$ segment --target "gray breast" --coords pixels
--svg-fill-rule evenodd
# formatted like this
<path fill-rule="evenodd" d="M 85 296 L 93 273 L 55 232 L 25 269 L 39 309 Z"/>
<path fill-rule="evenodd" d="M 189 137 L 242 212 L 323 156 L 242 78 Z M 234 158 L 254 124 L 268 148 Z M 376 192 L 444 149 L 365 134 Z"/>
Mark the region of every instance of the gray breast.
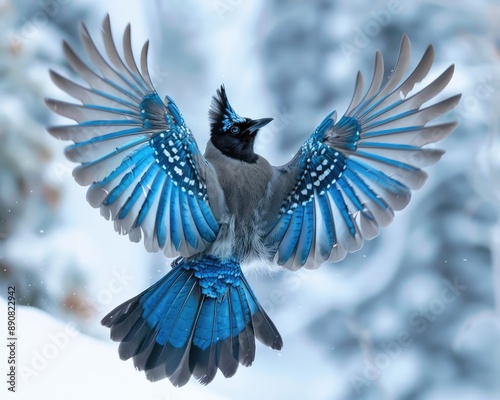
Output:
<path fill-rule="evenodd" d="M 253 163 L 249 163 L 228 157 L 223 154 L 209 142 L 205 155 L 205 157 L 213 166 L 216 171 L 219 182 L 224 192 L 227 206 L 230 213 L 235 216 L 239 224 L 246 222 L 253 219 L 255 211 L 265 196 L 268 185 L 273 173 L 273 169 L 267 160 L 259 156 L 257 162 Z"/>

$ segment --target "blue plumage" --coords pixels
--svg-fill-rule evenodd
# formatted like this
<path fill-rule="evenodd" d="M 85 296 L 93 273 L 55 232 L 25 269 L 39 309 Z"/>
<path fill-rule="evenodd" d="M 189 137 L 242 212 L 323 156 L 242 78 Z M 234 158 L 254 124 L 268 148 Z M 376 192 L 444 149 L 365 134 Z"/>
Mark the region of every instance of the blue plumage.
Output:
<path fill-rule="evenodd" d="M 204 256 L 201 260 L 195 259 L 191 260 L 182 265 L 185 269 L 189 269 L 194 271 L 195 276 L 199 279 L 203 294 L 213 298 L 217 298 L 220 301 L 223 295 L 225 295 L 228 284 L 234 287 L 240 286 L 241 272 L 240 266 L 236 259 L 221 260 L 213 256 Z"/>
<path fill-rule="evenodd" d="M 179 377 L 174 375 L 174 371 L 168 371 L 170 357 L 187 357 L 189 367 L 196 377 L 210 382 L 219 367 L 228 376 L 236 372 L 235 360 L 244 355 L 245 365 L 249 365 L 255 357 L 255 345 L 249 347 L 249 341 L 254 342 L 256 336 L 267 345 L 273 348 L 280 348 L 282 342 L 276 328 L 258 302 L 241 271 L 240 264 L 234 259 L 222 260 L 214 256 L 207 255 L 181 261 L 163 278 L 144 292 L 113 310 L 103 321 L 104 325 L 111 327 L 111 337 L 123 340 L 119 350 L 121 357 L 128 357 L 141 354 L 134 365 L 141 370 L 145 369 L 153 371 L 150 380 L 157 380 L 168 376 L 176 386 L 186 383 Z M 213 353 L 214 370 L 211 365 L 203 365 L 208 353 Z M 164 352 L 169 348 L 175 348 L 177 351 Z M 147 357 L 142 353 L 150 351 Z M 229 345 L 230 351 L 224 350 Z"/>
<path fill-rule="evenodd" d="M 312 201 L 306 203 L 304 207 L 304 213 L 302 223 L 302 227 L 299 241 L 297 245 L 297 250 L 299 253 L 298 258 L 300 263 L 304 264 L 306 263 L 310 253 L 314 239 L 315 220 L 314 215 L 314 204 Z"/>
<path fill-rule="evenodd" d="M 204 206 L 204 204 L 200 204 L 193 196 L 188 196 L 188 205 L 191 212 L 193 216 L 193 220 L 200 235 L 205 241 L 209 242 L 213 242 L 216 237 L 214 229 L 213 229 L 215 221 L 211 221 L 212 223 L 212 227 L 207 220 L 211 215 L 209 215 L 206 209 L 205 212 L 200 208 Z"/>
<path fill-rule="evenodd" d="M 350 213 L 348 209 L 347 205 L 340 191 L 335 184 L 329 191 L 337 208 L 340 212 L 343 219 L 348 228 L 349 232 L 352 236 L 356 236 L 356 229 Z"/>
<path fill-rule="evenodd" d="M 149 212 L 155 200 L 159 194 L 166 177 L 161 174 L 157 173 L 151 186 L 147 194 L 146 200 L 144 202 L 139 212 L 136 223 L 137 226 L 141 226 Z"/>
<path fill-rule="evenodd" d="M 170 236 L 172 243 L 176 249 L 179 249 L 182 239 L 182 227 L 180 211 L 178 198 L 179 196 L 179 191 L 175 186 L 176 181 L 173 181 L 174 185 L 169 201 L 170 205 Z"/>
<path fill-rule="evenodd" d="M 453 75 L 453 66 L 417 93 L 409 95 L 415 84 L 428 75 L 433 59 L 433 50 L 430 46 L 413 72 L 403 80 L 410 63 L 410 46 L 407 36 L 403 37 L 399 58 L 390 78 L 383 84 L 384 70 L 382 57 L 377 53 L 372 81 L 365 93 L 362 75 L 358 73 L 353 98 L 344 116 L 337 123 L 335 111 L 328 114 L 290 162 L 276 168 L 253 151 L 256 135 L 271 119 L 252 119 L 239 116 L 229 103 L 224 85 L 216 92 L 209 111 L 211 138 L 203 155 L 176 104 L 168 95 L 163 102 L 152 85 L 147 66 L 148 43 L 144 45 L 138 67 L 132 52 L 130 26 L 125 30 L 122 57 L 115 46 L 108 17 L 102 31 L 107 57 L 100 53 L 84 26 L 81 37 L 92 66 L 87 65 L 66 42 L 63 47 L 69 64 L 89 85 L 81 86 L 51 71 L 51 77 L 56 85 L 81 102 L 76 104 L 47 99 L 47 105 L 57 113 L 75 120 L 77 124 L 48 128 L 50 133 L 60 139 L 74 141 L 64 150 L 68 159 L 81 164 L 73 172 L 76 182 L 89 187 L 87 199 L 103 216 L 114 221 L 115 229 L 137 243 L 143 237 L 147 251 L 161 251 L 168 256 L 180 256 L 165 276 L 140 294 L 114 309 L 101 322 L 111 330 L 111 338 L 119 343 L 120 358 L 129 359 L 153 381 L 167 377 L 175 386 L 183 386 L 193 375 L 204 384 L 211 382 L 219 369 L 227 377 L 234 375 L 239 365 L 249 366 L 255 358 L 255 339 L 274 349 L 282 349 L 282 339 L 276 328 L 260 305 L 241 270 L 241 264 L 249 261 L 274 262 L 289 269 L 314 268 L 326 261 L 339 261 L 348 253 L 360 249 L 364 241 L 374 238 L 411 199 L 411 191 L 422 187 L 427 175 L 422 168 L 437 162 L 444 152 L 423 147 L 447 136 L 456 127 L 454 123 L 428 125 L 433 119 L 451 110 L 458 103 L 459 95 L 426 107 L 422 106 L 442 91 Z"/>
<path fill-rule="evenodd" d="M 143 196 L 147 189 L 150 185 L 159 168 L 156 164 L 152 164 L 140 179 L 138 185 L 134 188 L 132 193 L 123 206 L 120 210 L 118 217 L 120 219 L 124 219 L 128 214 L 133 206 L 134 206 L 141 196 Z"/>
<path fill-rule="evenodd" d="M 166 177 L 161 195 L 157 213 L 156 218 L 156 232 L 159 246 L 164 247 L 166 243 L 167 237 L 167 230 L 171 227 L 164 223 L 167 217 L 167 209 L 170 203 L 170 198 L 173 186 L 172 180 Z"/>

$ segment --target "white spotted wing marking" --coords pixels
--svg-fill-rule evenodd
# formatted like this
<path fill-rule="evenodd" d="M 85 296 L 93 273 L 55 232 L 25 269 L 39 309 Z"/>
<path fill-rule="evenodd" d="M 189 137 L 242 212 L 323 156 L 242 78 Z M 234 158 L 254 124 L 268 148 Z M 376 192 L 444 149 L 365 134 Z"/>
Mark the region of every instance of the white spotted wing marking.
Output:
<path fill-rule="evenodd" d="M 188 256 L 204 250 L 215 240 L 219 228 L 209 203 L 205 171 L 209 166 L 201 155 L 194 139 L 176 105 L 169 96 L 163 103 L 154 89 L 149 76 L 147 64 L 148 43 L 143 46 L 139 69 L 135 62 L 131 46 L 130 25 L 125 31 L 123 57 L 117 52 L 111 31 L 109 16 L 104 21 L 102 30 L 106 57 L 97 49 L 86 28 L 82 27 L 81 39 L 89 59 L 91 66 L 84 62 L 68 44 L 64 43 L 64 50 L 69 63 L 76 73 L 87 81 L 88 86 L 81 86 L 52 71 L 51 76 L 56 85 L 80 101 L 81 105 L 52 100 L 46 102 L 57 113 L 77 121 L 76 125 L 60 126 L 49 128 L 49 132 L 60 139 L 74 141 L 65 151 L 70 160 L 81 163 L 73 172 L 78 183 L 90 186 L 87 195 L 88 202 L 94 207 L 99 207 L 103 216 L 114 221 L 115 228 L 118 232 L 129 235 L 131 240 L 138 241 L 143 237 L 146 248 L 150 251 L 162 250 L 169 256 L 181 255 Z"/>
<path fill-rule="evenodd" d="M 428 106 L 422 106 L 436 96 L 446 87 L 453 74 L 453 65 L 435 80 L 414 94 L 409 94 L 417 83 L 426 77 L 433 63 L 433 50 L 430 46 L 415 69 L 403 80 L 410 63 L 411 44 L 405 34 L 402 41 L 398 61 L 390 78 L 383 84 L 383 61 L 380 53 L 376 53 L 373 80 L 363 96 L 363 76 L 358 72 L 353 99 L 344 116 L 337 123 L 335 112 L 328 115 L 290 163 L 276 170 L 283 172 L 277 187 L 286 186 L 287 180 L 294 179 L 291 192 L 283 201 L 275 221 L 266 237 L 266 246 L 275 251 L 277 263 L 291 269 L 319 266 L 324 261 L 339 261 L 348 253 L 360 249 L 364 241 L 379 235 L 379 227 L 387 226 L 393 219 L 394 212 L 403 209 L 410 201 L 411 191 L 421 187 L 428 176 L 421 168 L 438 162 L 444 151 L 422 147 L 442 139 L 451 133 L 456 123 L 427 124 L 432 120 L 448 112 L 459 102 L 459 95 Z"/>

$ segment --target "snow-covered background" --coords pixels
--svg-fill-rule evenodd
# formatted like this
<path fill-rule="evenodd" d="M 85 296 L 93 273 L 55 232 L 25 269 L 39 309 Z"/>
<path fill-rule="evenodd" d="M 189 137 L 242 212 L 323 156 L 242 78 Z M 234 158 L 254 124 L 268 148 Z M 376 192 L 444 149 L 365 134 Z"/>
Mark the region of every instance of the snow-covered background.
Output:
<path fill-rule="evenodd" d="M 16 285 L 18 306 L 18 359 L 23 373 L 18 373 L 18 398 L 35 399 L 139 398 L 159 400 L 192 398 L 243 399 L 361 399 L 484 400 L 500 398 L 500 226 L 498 222 L 500 194 L 500 27 L 500 6 L 496 0 L 410 0 L 359 1 L 355 2 L 272 0 L 146 1 L 0 0 L 0 299 L 0 332 L 6 332 L 7 307 L 5 301 L 8 285 Z M 435 77 L 453 62 L 457 73 L 443 96 L 463 92 L 463 100 L 448 118 L 461 122 L 452 137 L 438 145 L 448 151 L 440 163 L 429 169 L 430 180 L 388 229 L 337 265 L 325 265 L 317 271 L 282 272 L 271 276 L 249 276 L 257 295 L 282 333 L 285 345 L 281 353 L 259 346 L 254 366 L 240 369 L 229 381 L 220 374 L 206 389 L 194 381 L 177 390 L 167 381 L 151 384 L 127 362 L 120 361 L 106 330 L 98 323 L 107 311 L 153 283 L 168 270 L 169 261 L 122 237 L 85 202 L 85 191 L 71 177 L 72 164 L 63 158 L 63 144 L 46 134 L 45 125 L 63 122 L 44 107 L 44 97 L 65 98 L 50 81 L 47 68 L 72 76 L 62 56 L 61 41 L 65 39 L 78 48 L 78 23 L 83 20 L 95 36 L 107 11 L 117 38 L 130 21 L 136 50 L 150 37 L 150 68 L 158 92 L 174 97 L 202 147 L 208 136 L 207 110 L 216 87 L 224 82 L 233 106 L 243 116 L 276 118 L 258 139 L 258 151 L 277 165 L 286 161 L 328 112 L 336 108 L 341 115 L 350 100 L 357 69 L 370 76 L 375 49 L 383 52 L 389 76 L 403 32 L 407 32 L 413 45 L 413 67 L 430 42 L 436 48 Z M 0 375 L 4 378 L 7 366 L 4 339 L 0 339 Z"/>

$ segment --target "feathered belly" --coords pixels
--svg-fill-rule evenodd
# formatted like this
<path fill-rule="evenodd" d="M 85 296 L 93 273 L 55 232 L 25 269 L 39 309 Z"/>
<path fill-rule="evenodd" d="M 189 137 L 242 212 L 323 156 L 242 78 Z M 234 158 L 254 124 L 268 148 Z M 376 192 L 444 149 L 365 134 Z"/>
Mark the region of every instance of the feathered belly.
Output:
<path fill-rule="evenodd" d="M 250 264 L 266 268 L 270 262 L 270 254 L 263 242 L 262 233 L 258 228 L 259 224 L 254 220 L 239 220 L 238 216 L 233 213 L 228 224 L 221 225 L 217 239 L 207 251 L 208 253 L 224 259 L 234 257 L 241 263 L 243 267 Z"/>
<path fill-rule="evenodd" d="M 273 173 L 273 169 L 267 161 L 261 157 L 254 163 L 243 162 L 223 155 L 210 144 L 205 155 L 216 171 L 218 180 L 224 193 L 225 204 L 228 214 L 227 222 L 222 223 L 216 240 L 206 252 L 221 258 L 235 257 L 243 265 L 248 263 L 267 264 L 269 259 L 269 253 L 263 242 L 263 223 L 261 210 L 266 208 L 265 199 Z"/>
<path fill-rule="evenodd" d="M 223 258 L 234 257 L 240 262 L 244 271 L 250 265 L 265 269 L 269 266 L 271 257 L 269 250 L 264 244 L 263 239 L 265 232 L 261 229 L 266 225 L 262 219 L 263 214 L 261 211 L 265 205 L 266 186 L 248 182 L 247 181 L 252 177 L 248 175 L 247 179 L 243 179 L 238 185 L 235 184 L 226 186 L 226 203 L 230 216 L 228 223 L 221 225 L 219 233 L 216 240 L 209 250 L 210 254 Z"/>

